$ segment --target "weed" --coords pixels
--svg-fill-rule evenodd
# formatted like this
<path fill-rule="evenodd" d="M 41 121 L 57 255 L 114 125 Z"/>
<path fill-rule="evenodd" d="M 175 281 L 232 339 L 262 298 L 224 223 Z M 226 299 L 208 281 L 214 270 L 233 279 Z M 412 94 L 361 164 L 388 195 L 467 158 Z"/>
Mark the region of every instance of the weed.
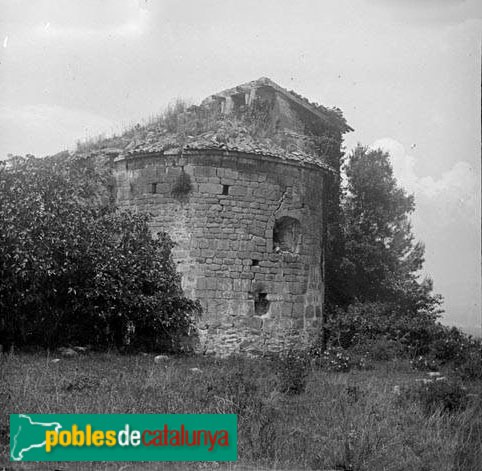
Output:
<path fill-rule="evenodd" d="M 337 372 L 348 372 L 351 368 L 351 361 L 350 357 L 346 351 L 340 347 L 328 347 L 322 354 L 317 363 L 324 369 L 328 371 Z"/>
<path fill-rule="evenodd" d="M 462 381 L 467 381 L 482 380 L 482 352 L 478 351 L 472 351 L 466 355 L 464 361 L 460 362 L 455 368 L 456 373 Z"/>
<path fill-rule="evenodd" d="M 451 381 L 430 381 L 420 385 L 408 394 L 419 402 L 426 414 L 430 415 L 438 411 L 453 413 L 465 409 L 468 403 L 467 391 L 460 383 Z"/>
<path fill-rule="evenodd" d="M 440 367 L 440 363 L 434 359 L 430 357 L 422 355 L 419 355 L 412 359 L 410 363 L 413 369 L 419 371 L 437 371 Z"/>
<path fill-rule="evenodd" d="M 309 358 L 305 351 L 299 350 L 290 350 L 280 355 L 277 363 L 278 385 L 280 392 L 290 395 L 294 395 L 301 394 L 305 390 L 309 368 Z"/>
<path fill-rule="evenodd" d="M 4 413 L 0 417 L 0 467 L 7 466 L 8 414 L 25 412 L 36 413 L 236 413 L 238 417 L 238 465 L 282 469 L 339 469 L 365 471 L 389 469 L 393 471 L 437 471 L 476 470 L 481 457 L 480 422 L 481 412 L 470 399 L 460 408 L 465 391 L 461 386 L 445 393 L 438 393 L 440 400 L 421 388 L 420 395 L 394 394 L 394 386 L 412 390 L 418 374 L 402 363 L 376 364 L 374 370 L 341 372 L 309 367 L 304 359 L 292 354 L 280 359 L 251 359 L 236 357 L 221 359 L 200 356 L 172 357 L 161 363 L 154 363 L 154 355 L 89 354 L 53 362 L 49 355 L 38 354 L 0 355 L 0 400 L 4 406 Z M 302 366 L 301 373 L 281 373 L 280 365 Z M 423 401 L 436 404 L 436 414 L 422 414 Z M 83 463 L 81 467 L 71 469 L 115 469 L 93 463 Z M 199 470 L 199 463 L 181 463 L 177 469 Z M 154 470 L 160 467 L 143 463 L 143 469 Z M 444 387 L 438 381 L 434 387 Z"/>
<path fill-rule="evenodd" d="M 458 435 L 458 442 L 454 459 L 454 471 L 475 470 L 479 469 L 482 462 L 482 402 L 480 398 L 472 410 L 466 412 L 466 415 L 462 417 Z"/>

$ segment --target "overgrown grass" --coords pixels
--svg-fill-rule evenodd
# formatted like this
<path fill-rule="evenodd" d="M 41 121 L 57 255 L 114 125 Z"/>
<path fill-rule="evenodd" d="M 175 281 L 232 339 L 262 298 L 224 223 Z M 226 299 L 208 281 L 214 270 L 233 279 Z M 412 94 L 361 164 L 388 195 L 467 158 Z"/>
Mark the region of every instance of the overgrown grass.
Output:
<path fill-rule="evenodd" d="M 426 373 L 415 372 L 404 362 L 381 362 L 369 371 L 330 372 L 309 368 L 305 390 L 297 394 L 282 392 L 286 373 L 281 374 L 275 360 L 252 360 L 244 358 L 217 359 L 204 357 L 174 358 L 156 364 L 151 356 L 124 356 L 113 354 L 93 354 L 52 362 L 54 357 L 44 354 L 13 354 L 0 357 L 0 403 L 4 405 L 0 425 L 1 458 L 0 465 L 20 469 L 121 469 L 120 463 L 74 463 L 46 464 L 8 463 L 8 413 L 238 413 L 238 464 L 231 465 L 211 463 L 153 464 L 123 464 L 122 469 L 248 469 L 284 469 L 426 471 L 478 470 L 482 454 L 481 397 L 476 393 L 470 394 L 464 409 L 443 412 L 443 406 L 427 409 L 416 394 L 402 393 L 421 386 L 415 379 L 423 378 Z M 480 391 L 481 383 L 467 384 L 467 392 Z"/>

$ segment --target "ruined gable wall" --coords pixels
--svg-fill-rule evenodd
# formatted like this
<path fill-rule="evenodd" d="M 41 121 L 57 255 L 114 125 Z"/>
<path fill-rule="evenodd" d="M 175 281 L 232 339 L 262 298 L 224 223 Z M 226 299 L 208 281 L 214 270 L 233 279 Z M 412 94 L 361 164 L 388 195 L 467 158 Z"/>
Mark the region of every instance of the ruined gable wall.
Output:
<path fill-rule="evenodd" d="M 234 352 L 260 352 L 280 349 L 292 340 L 303 340 L 315 326 L 321 322 L 323 298 L 322 247 L 322 197 L 324 170 L 312 165 L 303 165 L 259 155 L 210 151 L 193 151 L 183 155 L 154 155 L 116 160 L 114 171 L 118 203 L 122 207 L 128 207 L 150 212 L 153 216 L 152 231 L 167 231 L 177 244 L 172 254 L 183 277 L 183 287 L 187 296 L 201 300 L 205 313 L 199 323 L 202 350 L 222 354 Z M 184 197 L 174 197 L 173 190 L 183 173 L 191 180 L 191 191 Z M 285 225 L 289 229 L 285 240 L 294 242 L 290 252 L 283 247 L 276 251 L 274 238 Z M 287 224 L 275 226 L 282 218 Z"/>

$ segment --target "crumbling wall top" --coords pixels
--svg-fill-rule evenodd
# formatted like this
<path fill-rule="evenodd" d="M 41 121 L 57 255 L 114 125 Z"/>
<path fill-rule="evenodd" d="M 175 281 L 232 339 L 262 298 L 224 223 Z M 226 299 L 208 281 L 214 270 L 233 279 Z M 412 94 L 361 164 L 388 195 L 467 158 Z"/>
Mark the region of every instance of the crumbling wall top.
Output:
<path fill-rule="evenodd" d="M 352 129 L 347 124 L 340 110 L 325 108 L 281 87 L 268 78 L 263 78 L 214 94 L 203 101 L 200 106 L 188 106 L 181 104 L 143 126 L 137 125 L 120 136 L 101 141 L 86 151 L 97 151 L 117 149 L 119 157 L 132 157 L 150 154 L 172 154 L 202 150 L 229 151 L 270 156 L 305 164 L 312 164 L 330 170 L 338 168 L 342 135 Z"/>
<path fill-rule="evenodd" d="M 224 112 L 228 113 L 238 104 L 243 100 L 245 105 L 250 106 L 256 98 L 265 95 L 267 89 L 271 89 L 274 93 L 284 97 L 288 101 L 301 107 L 315 119 L 320 121 L 325 127 L 330 127 L 337 130 L 342 133 L 353 131 L 344 118 L 341 111 L 337 108 L 331 109 L 310 101 L 292 90 L 288 90 L 280 86 L 270 79 L 265 76 L 260 78 L 214 94 L 204 100 L 201 105 L 208 105 L 214 103 L 219 103 L 224 105 Z M 226 107 L 227 103 L 231 104 L 231 107 Z"/>

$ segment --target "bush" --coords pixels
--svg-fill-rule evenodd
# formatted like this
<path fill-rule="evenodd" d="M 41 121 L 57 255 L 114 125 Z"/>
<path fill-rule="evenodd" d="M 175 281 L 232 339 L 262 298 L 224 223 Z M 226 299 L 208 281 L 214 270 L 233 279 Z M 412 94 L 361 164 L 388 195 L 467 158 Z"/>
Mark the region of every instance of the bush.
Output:
<path fill-rule="evenodd" d="M 368 360 L 377 361 L 390 361 L 405 356 L 405 354 L 402 345 L 397 341 L 389 339 L 384 336 L 364 343 L 361 342 L 350 348 L 350 352 L 352 355 L 356 354 L 361 355 Z"/>
<path fill-rule="evenodd" d="M 429 313 L 421 313 L 414 315 L 404 310 L 394 303 L 368 302 L 366 303 L 356 303 L 348 306 L 346 310 L 337 307 L 328 320 L 327 327 L 329 334 L 329 343 L 346 349 L 355 345 L 371 343 L 382 338 L 389 342 L 394 342 L 400 346 L 404 352 L 414 354 L 424 354 L 427 350 L 427 346 L 433 336 L 433 330 L 436 325 L 434 317 Z"/>
<path fill-rule="evenodd" d="M 463 361 L 458 364 L 455 368 L 457 374 L 461 380 L 465 381 L 482 380 L 482 352 L 480 348 L 480 341 L 478 348 L 474 347 L 471 351 L 467 352 L 465 356 Z"/>
<path fill-rule="evenodd" d="M 456 412 L 465 409 L 468 403 L 468 397 L 465 389 L 460 383 L 451 381 L 432 381 L 421 385 L 411 393 L 412 397 L 416 399 L 422 406 L 426 414 L 430 415 L 438 411 L 447 412 Z"/>
<path fill-rule="evenodd" d="M 349 371 L 353 368 L 364 370 L 372 369 L 372 365 L 370 361 L 370 352 L 371 343 L 361 344 L 361 343 L 346 349 L 336 345 L 330 345 L 325 348 L 325 335 L 317 335 L 313 340 L 307 353 L 312 364 L 328 371 L 337 372 L 345 372 Z"/>
<path fill-rule="evenodd" d="M 410 364 L 414 370 L 421 371 L 437 371 L 441 365 L 437 361 L 432 358 L 426 356 L 420 355 L 410 360 Z"/>
<path fill-rule="evenodd" d="M 371 359 L 387 360 L 399 357 L 406 357 L 411 358 L 415 369 L 433 369 L 448 364 L 460 370 L 466 369 L 468 376 L 473 375 L 468 370 L 472 370 L 476 377 L 477 365 L 482 363 L 482 344 L 480 340 L 475 340 L 456 328 L 445 326 L 437 322 L 433 314 L 426 312 L 415 314 L 411 313 L 392 303 L 371 302 L 350 304 L 346 309 L 336 308 L 327 321 L 328 339 L 328 344 L 354 351 L 365 351 Z"/>
<path fill-rule="evenodd" d="M 199 304 L 184 297 L 171 255 L 172 242 L 164 232 L 155 238 L 149 228 L 148 215 L 117 211 L 108 192 L 109 172 L 96 160 L 63 155 L 37 160 L 33 156 L 12 161 L 0 173 L 0 331 L 0 336 L 6 343 L 20 346 L 38 345 L 50 348 L 70 344 L 87 344 L 103 348 L 111 346 L 170 351 L 181 348 L 181 340 L 194 332 L 193 316 L 201 312 Z"/>
<path fill-rule="evenodd" d="M 465 334 L 457 328 L 437 325 L 433 333 L 433 338 L 430 344 L 430 353 L 434 359 L 438 361 L 442 364 L 452 362 L 456 363 L 463 362 L 471 343 L 471 339 Z"/>
<path fill-rule="evenodd" d="M 348 372 L 351 368 L 351 359 L 347 352 L 343 349 L 339 347 L 328 347 L 317 361 L 317 364 L 328 371 L 337 372 Z"/>
<path fill-rule="evenodd" d="M 457 373 L 461 380 L 476 380 L 482 378 L 482 343 L 480 339 L 475 339 L 465 334 L 455 327 L 450 327 L 438 325 L 433 329 L 433 337 L 428 346 L 428 354 L 418 356 L 410 360 L 413 368 L 421 371 L 428 370 L 437 370 L 445 366 L 450 368 Z"/>
<path fill-rule="evenodd" d="M 305 389 L 309 372 L 309 356 L 305 351 L 299 350 L 289 350 L 280 355 L 277 362 L 277 367 L 278 387 L 280 392 L 290 395 L 294 395 L 301 394 Z"/>

